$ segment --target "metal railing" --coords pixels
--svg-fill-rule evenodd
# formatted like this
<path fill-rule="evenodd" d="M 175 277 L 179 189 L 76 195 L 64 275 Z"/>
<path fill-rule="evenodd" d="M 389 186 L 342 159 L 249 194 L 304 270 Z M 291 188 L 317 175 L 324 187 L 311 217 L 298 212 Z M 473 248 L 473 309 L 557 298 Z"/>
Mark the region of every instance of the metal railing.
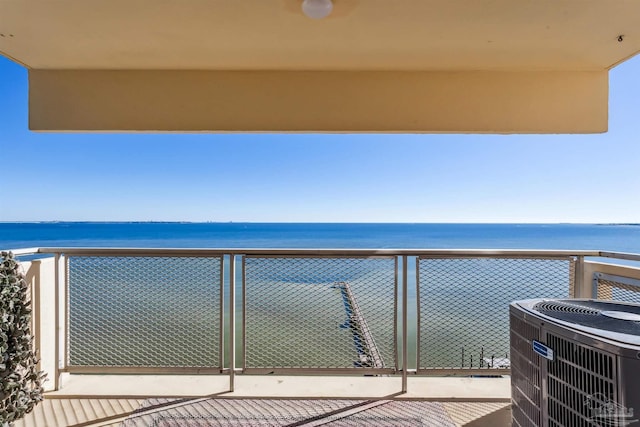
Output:
<path fill-rule="evenodd" d="M 70 255 L 66 257 L 66 301 L 67 325 L 66 362 L 69 372 L 89 372 L 104 368 L 147 370 L 192 369 L 200 372 L 222 370 L 222 305 L 223 299 L 222 256 L 182 256 L 178 254 L 170 256 L 94 256 Z"/>
<path fill-rule="evenodd" d="M 576 256 L 537 257 L 515 256 L 455 257 L 421 256 L 418 260 L 418 329 L 419 343 L 418 350 L 419 372 L 434 371 L 464 372 L 481 374 L 510 367 L 508 329 L 509 325 L 508 308 L 511 301 L 540 297 L 557 298 L 570 297 L 570 290 L 574 288 Z"/>
<path fill-rule="evenodd" d="M 390 373 L 398 371 L 396 338 L 397 259 L 392 256 L 383 257 L 289 256 L 248 255 L 243 258 L 243 370 L 247 372 L 279 372 L 305 370 L 337 370 L 373 373 Z"/>
<path fill-rule="evenodd" d="M 635 303 L 640 303 L 640 279 L 603 273 L 595 273 L 593 278 L 594 290 L 593 292 L 597 299 L 606 300 L 611 300 Z"/>
<path fill-rule="evenodd" d="M 637 282 L 604 276 L 597 263 L 585 262 L 585 257 L 604 257 L 640 261 L 640 255 L 593 251 L 483 250 L 398 250 L 180 249 L 88 248 L 39 248 L 17 251 L 18 255 L 43 254 L 54 257 L 55 345 L 51 351 L 56 360 L 56 389 L 58 373 L 229 373 L 231 390 L 236 374 L 285 373 L 308 374 L 402 375 L 402 391 L 407 391 L 407 374 L 464 375 L 500 375 L 510 373 L 508 305 L 513 300 L 544 297 L 617 297 L 616 291 L 603 293 L 606 286 L 619 288 L 635 298 Z M 596 287 L 590 275 L 599 274 Z"/>

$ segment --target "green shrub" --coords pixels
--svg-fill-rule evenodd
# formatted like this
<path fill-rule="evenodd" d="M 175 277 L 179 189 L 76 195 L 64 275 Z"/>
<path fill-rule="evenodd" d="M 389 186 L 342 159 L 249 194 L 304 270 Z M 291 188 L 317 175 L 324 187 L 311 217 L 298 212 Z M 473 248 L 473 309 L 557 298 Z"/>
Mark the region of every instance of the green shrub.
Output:
<path fill-rule="evenodd" d="M 19 265 L 11 252 L 0 252 L 0 317 L 2 321 L 0 328 L 0 397 L 2 401 L 0 405 L 0 423 L 4 424 L 13 422 L 32 410 L 37 403 L 43 400 L 43 392 L 42 383 L 45 375 L 37 370 L 37 359 L 32 347 L 33 338 L 30 331 L 31 315 L 30 301 L 27 300 L 28 286 L 23 274 L 19 270 Z"/>

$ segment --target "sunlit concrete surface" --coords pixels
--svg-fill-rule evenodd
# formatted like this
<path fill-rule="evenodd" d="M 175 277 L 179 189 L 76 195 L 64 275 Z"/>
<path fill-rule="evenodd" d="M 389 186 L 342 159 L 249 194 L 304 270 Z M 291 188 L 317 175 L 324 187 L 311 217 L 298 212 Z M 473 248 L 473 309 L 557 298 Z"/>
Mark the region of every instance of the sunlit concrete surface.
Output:
<path fill-rule="evenodd" d="M 45 401 L 23 420 L 17 423 L 15 427 L 33 427 L 92 426 L 117 425 L 127 427 L 147 426 L 212 425 L 244 425 L 251 420 L 261 425 L 356 425 L 393 420 L 394 425 L 412 425 L 418 421 L 437 426 L 494 426 L 509 425 L 510 416 L 509 403 L 510 392 L 509 377 L 492 378 L 438 377 L 410 377 L 408 385 L 409 393 L 401 394 L 401 377 L 293 376 L 267 376 L 237 375 L 235 381 L 235 390 L 229 393 L 229 378 L 225 375 L 180 376 L 171 375 L 63 375 L 60 391 L 47 393 Z"/>
<path fill-rule="evenodd" d="M 49 398 L 115 397 L 193 397 L 219 395 L 227 397 L 292 398 L 382 398 L 397 395 L 401 390 L 401 377 L 326 376 L 269 376 L 237 375 L 235 381 L 235 390 L 229 393 L 229 378 L 225 375 L 211 375 L 189 376 L 161 375 L 63 375 L 60 391 L 48 393 Z M 510 380 L 507 376 L 496 378 L 437 377 L 412 377 L 408 379 L 408 392 L 396 397 L 402 399 L 488 400 L 508 400 L 510 396 Z"/>

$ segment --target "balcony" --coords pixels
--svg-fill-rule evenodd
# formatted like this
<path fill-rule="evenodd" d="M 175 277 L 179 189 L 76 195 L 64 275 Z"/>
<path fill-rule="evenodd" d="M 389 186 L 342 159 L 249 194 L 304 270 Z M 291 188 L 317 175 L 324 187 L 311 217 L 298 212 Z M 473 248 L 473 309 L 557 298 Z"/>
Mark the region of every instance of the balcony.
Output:
<path fill-rule="evenodd" d="M 331 250 L 38 248 L 14 251 L 19 256 L 31 287 L 35 344 L 41 357 L 40 368 L 48 374 L 46 399 L 17 426 L 162 425 L 357 425 L 361 424 L 471 426 L 510 424 L 510 373 L 508 304 L 515 299 L 577 297 L 640 302 L 640 268 L 631 265 L 640 260 L 640 255 L 597 251 L 481 250 Z"/>

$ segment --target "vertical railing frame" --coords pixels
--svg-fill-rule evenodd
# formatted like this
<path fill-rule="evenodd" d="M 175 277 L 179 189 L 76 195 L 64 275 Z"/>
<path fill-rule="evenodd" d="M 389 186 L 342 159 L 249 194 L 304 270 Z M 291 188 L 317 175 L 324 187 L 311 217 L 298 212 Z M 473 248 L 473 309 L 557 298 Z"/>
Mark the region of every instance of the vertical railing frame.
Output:
<path fill-rule="evenodd" d="M 590 298 L 597 299 L 598 299 L 599 282 L 601 275 L 602 274 L 598 272 L 594 272 L 592 276 L 592 283 L 591 294 Z"/>
<path fill-rule="evenodd" d="M 585 281 L 584 274 L 585 267 L 584 262 L 584 256 L 577 256 L 575 263 L 575 268 L 573 288 L 573 294 L 569 296 L 572 298 L 587 297 L 587 290 L 589 284 Z"/>
<path fill-rule="evenodd" d="M 407 329 L 408 319 L 408 315 L 407 311 L 408 307 L 408 297 L 407 292 L 408 288 L 407 284 L 408 264 L 407 254 L 402 257 L 402 266 L 403 270 L 402 281 L 402 360 L 402 393 L 407 393 L 408 357 Z"/>
<path fill-rule="evenodd" d="M 420 287 L 420 257 L 418 256 L 415 261 L 415 265 L 416 281 L 415 285 L 416 289 L 416 355 L 416 373 L 420 371 L 421 365 L 420 367 L 421 348 L 420 350 L 421 330 L 421 307 L 420 300 L 421 302 Z"/>
<path fill-rule="evenodd" d="M 242 315 L 242 342 L 241 351 L 242 371 L 244 372 L 246 368 L 246 257 L 242 257 Z"/>
<path fill-rule="evenodd" d="M 67 369 L 69 361 L 70 337 L 70 303 L 69 280 L 69 257 L 63 255 L 64 274 L 63 278 L 64 282 L 64 304 L 63 308 L 64 330 L 64 346 L 62 350 L 62 369 L 63 373 Z"/>
<path fill-rule="evenodd" d="M 235 279 L 236 257 L 235 253 L 230 253 L 230 266 L 229 270 L 230 278 L 229 282 L 230 284 L 230 292 L 229 290 L 230 298 L 229 306 L 230 314 L 230 325 L 229 329 L 230 333 L 230 360 L 229 383 L 229 391 L 233 392 L 235 388 L 236 351 L 236 327 L 235 293 L 236 281 Z"/>
<path fill-rule="evenodd" d="M 34 346 L 37 352 L 41 351 L 41 285 L 40 278 L 42 271 L 42 260 L 32 260 L 31 265 L 35 272 L 30 292 L 30 297 L 32 312 L 32 332 L 34 339 Z M 42 365 L 41 354 L 39 353 L 38 355 L 36 367 L 38 371 L 42 371 Z"/>
<path fill-rule="evenodd" d="M 394 353 L 394 367 L 396 372 L 400 371 L 399 370 L 398 343 L 398 315 L 399 311 L 398 302 L 398 297 L 399 293 L 398 286 L 398 257 L 394 257 L 394 320 L 394 339 L 393 343 Z"/>
<path fill-rule="evenodd" d="M 53 381 L 54 385 L 54 390 L 58 390 L 60 383 L 60 323 L 60 291 L 59 293 L 60 285 L 60 270 L 59 266 L 60 260 L 60 254 L 57 252 L 54 256 L 54 305 L 55 326 L 54 327 L 56 335 L 54 341 L 54 352 L 55 356 L 54 375 Z"/>
<path fill-rule="evenodd" d="M 225 359 L 225 346 L 224 331 L 225 333 L 224 324 L 224 296 L 225 298 L 224 287 L 225 272 L 224 265 L 224 255 L 220 257 L 220 276 L 219 291 L 220 295 L 219 310 L 219 340 L 218 345 L 219 357 L 220 373 L 224 373 Z"/>

